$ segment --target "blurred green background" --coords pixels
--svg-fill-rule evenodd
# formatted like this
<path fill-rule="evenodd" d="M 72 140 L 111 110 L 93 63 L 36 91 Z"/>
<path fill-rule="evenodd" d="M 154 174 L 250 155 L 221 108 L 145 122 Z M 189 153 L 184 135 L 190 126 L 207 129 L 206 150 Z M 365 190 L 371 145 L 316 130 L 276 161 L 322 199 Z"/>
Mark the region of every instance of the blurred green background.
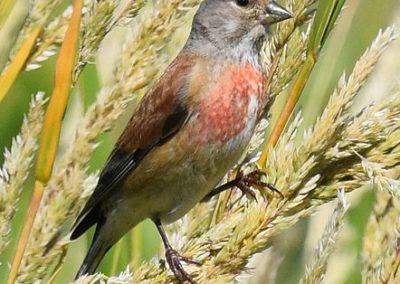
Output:
<path fill-rule="evenodd" d="M 396 22 L 400 24 L 400 0 L 348 0 L 346 7 L 321 55 L 320 60 L 304 93 L 298 107 L 302 112 L 304 119 L 304 128 L 310 126 L 321 111 L 343 71 L 349 73 L 355 62 L 369 45 L 380 29 Z M 327 283 L 361 283 L 361 261 L 360 255 L 362 244 L 363 231 L 373 204 L 373 194 L 367 190 L 355 193 L 351 198 L 352 208 L 347 216 L 347 223 L 341 239 L 339 248 L 332 260 L 329 268 Z M 24 114 L 27 110 L 32 94 L 42 91 L 48 95 L 52 90 L 54 74 L 55 56 L 44 62 L 40 69 L 22 73 L 0 106 L 0 149 L 9 148 L 13 137 L 18 134 Z M 310 255 L 331 211 L 328 205 L 320 213 L 298 224 L 275 243 L 276 247 L 277 261 L 282 261 L 277 277 L 277 283 L 297 283 L 305 268 L 305 263 L 310 260 Z M 68 146 L 68 140 L 77 122 L 75 115 L 81 113 L 94 101 L 96 93 L 100 86 L 110 81 L 110 63 L 117 54 L 114 47 L 120 43 L 125 31 L 118 28 L 106 38 L 96 59 L 96 63 L 87 66 L 72 95 L 68 111 L 66 115 L 65 128 L 62 138 L 60 152 Z M 143 260 L 148 260 L 159 251 L 159 239 L 155 229 L 150 223 L 145 222 L 132 233 L 128 235 L 115 247 L 109 253 L 98 270 L 107 274 L 120 272 L 130 261 L 135 267 Z M 375 77 L 365 88 L 358 103 L 358 107 L 388 94 L 395 81 L 396 70 L 400 75 L 400 62 L 396 54 L 400 54 L 400 48 L 396 47 L 398 52 L 390 50 L 375 73 Z M 8 58 L 8 52 L 13 45 L 19 28 L 27 13 L 28 0 L 18 0 L 10 12 L 4 27 L 0 32 L 0 66 L 4 65 Z M 32 177 L 26 185 L 20 203 L 19 210 L 13 224 L 13 242 L 5 254 L 0 260 L 0 279 L 5 279 L 15 247 L 15 242 L 20 231 L 32 190 Z M 66 283 L 66 279 L 72 279 L 87 249 L 91 236 L 82 238 L 71 246 L 66 263 L 54 283 Z M 96 150 L 90 165 L 91 171 L 100 170 L 129 115 L 127 113 L 119 122 L 115 130 L 100 137 L 101 146 Z M 266 279 L 264 274 L 269 272 L 262 253 L 255 261 L 257 276 L 250 283 L 265 283 Z M 171 53 L 176 53 L 185 40 L 190 22 L 188 17 L 187 26 L 178 30 L 176 36 L 170 46 Z M 273 108 L 272 124 L 278 114 L 285 97 L 281 96 L 276 102 Z M 65 1 L 54 13 L 59 14 L 71 1 Z M 1 163 L 4 158 L 0 155 Z"/>

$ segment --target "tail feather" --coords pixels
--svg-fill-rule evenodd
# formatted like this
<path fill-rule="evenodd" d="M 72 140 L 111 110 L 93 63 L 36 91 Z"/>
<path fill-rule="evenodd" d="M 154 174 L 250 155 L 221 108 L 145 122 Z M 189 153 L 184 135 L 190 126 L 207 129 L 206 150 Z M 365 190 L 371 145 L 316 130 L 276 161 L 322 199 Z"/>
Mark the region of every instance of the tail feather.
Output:
<path fill-rule="evenodd" d="M 104 217 L 100 212 L 99 208 L 97 207 L 93 207 L 87 214 L 80 218 L 78 218 L 76 224 L 74 224 L 72 233 L 71 234 L 70 239 L 73 240 L 77 239 L 79 237 L 84 233 L 91 227 L 97 223 L 104 223 Z"/>
<path fill-rule="evenodd" d="M 77 279 L 84 275 L 90 275 L 94 273 L 99 265 L 104 256 L 114 243 L 106 236 L 104 229 L 105 222 L 106 220 L 103 215 L 96 214 L 96 218 L 88 218 L 96 221 L 93 223 L 97 223 L 95 232 L 93 238 L 92 243 L 86 256 L 75 278 Z M 75 229 L 74 234 L 78 231 Z M 78 226 L 82 226 L 82 222 Z M 86 229 L 89 228 L 84 225 Z M 77 233 L 80 235 L 82 232 Z"/>
<path fill-rule="evenodd" d="M 75 278 L 77 279 L 84 275 L 90 275 L 95 273 L 96 269 L 99 265 L 104 256 L 112 245 L 99 234 L 96 232 L 89 250 Z"/>
<path fill-rule="evenodd" d="M 121 218 L 125 220 L 128 218 L 124 215 L 119 214 L 116 216 L 110 214 L 106 217 L 98 208 L 94 208 L 90 211 L 78 221 L 71 235 L 71 239 L 77 238 L 93 225 L 96 224 L 96 228 L 90 248 L 76 276 L 77 279 L 84 275 L 89 274 L 87 275 L 93 274 L 108 250 L 130 229 L 144 219 L 140 216 L 133 216 L 134 218 L 130 218 L 128 224 L 118 224 Z"/>

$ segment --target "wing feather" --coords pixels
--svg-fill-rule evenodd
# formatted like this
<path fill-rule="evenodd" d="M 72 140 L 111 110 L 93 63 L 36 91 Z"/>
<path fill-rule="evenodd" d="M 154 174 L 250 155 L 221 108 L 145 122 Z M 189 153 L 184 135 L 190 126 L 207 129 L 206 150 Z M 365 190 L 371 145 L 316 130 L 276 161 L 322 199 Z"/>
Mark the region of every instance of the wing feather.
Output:
<path fill-rule="evenodd" d="M 74 226 L 74 230 L 71 236 L 71 240 L 77 238 L 98 221 L 102 216 L 99 207 L 103 201 L 108 199 L 108 197 L 140 163 L 151 150 L 165 143 L 174 136 L 190 117 L 190 111 L 186 104 L 185 90 L 190 71 L 195 64 L 192 55 L 180 55 L 170 66 L 164 74 L 155 84 L 154 86 L 142 100 L 127 126 L 121 135 L 104 168 L 101 174 L 97 185 L 92 195 L 79 215 Z"/>

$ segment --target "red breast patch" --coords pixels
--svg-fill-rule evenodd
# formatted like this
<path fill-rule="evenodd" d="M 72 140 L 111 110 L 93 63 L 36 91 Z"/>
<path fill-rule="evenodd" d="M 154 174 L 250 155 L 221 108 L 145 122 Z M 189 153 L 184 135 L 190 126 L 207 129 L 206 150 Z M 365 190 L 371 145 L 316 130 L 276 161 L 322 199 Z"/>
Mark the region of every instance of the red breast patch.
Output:
<path fill-rule="evenodd" d="M 200 105 L 199 120 L 195 127 L 198 137 L 200 143 L 220 142 L 224 143 L 240 133 L 245 127 L 252 115 L 257 116 L 258 108 L 263 105 L 261 96 L 263 92 L 264 76 L 254 66 L 250 65 L 243 66 L 233 65 L 228 65 L 220 74 L 219 79 L 213 78 L 216 82 L 210 89 L 210 93 L 204 97 Z M 251 100 L 257 104 L 254 108 L 254 114 L 249 113 L 249 104 Z"/>

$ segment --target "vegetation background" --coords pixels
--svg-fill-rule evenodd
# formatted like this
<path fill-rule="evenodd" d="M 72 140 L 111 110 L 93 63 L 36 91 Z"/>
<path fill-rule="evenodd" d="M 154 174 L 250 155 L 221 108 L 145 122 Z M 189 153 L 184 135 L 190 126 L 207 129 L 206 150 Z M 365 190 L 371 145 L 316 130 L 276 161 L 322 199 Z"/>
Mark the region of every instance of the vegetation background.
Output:
<path fill-rule="evenodd" d="M 339 78 L 343 71 L 350 71 L 354 64 L 376 36 L 379 30 L 395 23 L 400 24 L 400 6 L 398 0 L 349 0 L 335 28 L 322 52 L 321 57 L 303 94 L 297 108 L 302 110 L 305 122 L 302 128 L 312 124 L 323 109 Z M 350 198 L 351 208 L 346 216 L 345 227 L 341 234 L 338 247 L 329 265 L 326 283 L 361 283 L 361 254 L 364 231 L 373 206 L 374 194 L 371 188 L 353 193 Z M 302 221 L 274 240 L 276 260 L 276 264 L 280 264 L 277 274 L 277 283 L 298 283 L 303 273 L 305 264 L 310 262 L 311 255 L 332 210 L 331 206 L 324 206 L 313 216 Z M 68 145 L 74 125 L 78 124 L 75 114 L 83 111 L 95 100 L 95 96 L 100 87 L 111 80 L 113 63 L 126 28 L 116 28 L 104 40 L 94 62 L 86 67 L 71 97 L 65 119 L 60 148 L 63 152 Z M 32 94 L 42 91 L 47 95 L 51 93 L 53 87 L 56 55 L 44 61 L 41 68 L 21 74 L 0 106 L 0 149 L 9 148 L 12 140 L 19 132 L 24 115 L 28 109 Z M 127 263 L 131 263 L 136 268 L 142 261 L 151 259 L 160 249 L 160 242 L 155 228 L 148 221 L 139 226 L 112 249 L 100 266 L 100 270 L 106 274 L 114 274 L 125 269 Z M 371 80 L 364 88 L 357 102 L 358 108 L 385 95 L 400 72 L 400 46 L 396 42 L 383 57 Z M 16 0 L 3 28 L 0 32 L 0 67 L 6 63 L 21 24 L 28 13 L 28 0 Z M 32 192 L 34 178 L 30 177 L 25 185 L 17 214 L 13 221 L 12 242 L 1 259 L 0 272 L 0 279 L 5 279 L 9 269 L 8 261 L 12 258 L 28 205 Z M 66 263 L 53 283 L 66 283 L 66 279 L 72 279 L 86 252 L 91 238 L 90 234 L 74 243 L 68 252 Z M 93 171 L 101 169 L 116 139 L 130 114 L 131 105 L 125 115 L 120 119 L 114 130 L 101 136 L 100 145 L 91 159 L 90 167 Z M 271 263 L 265 260 L 268 251 L 257 256 L 254 261 L 257 276 L 249 280 L 250 283 L 263 283 Z M 168 49 L 171 54 L 176 54 L 186 39 L 192 14 L 187 17 L 186 26 L 178 29 Z M 285 98 L 281 95 L 273 106 L 272 125 L 279 113 Z M 54 14 L 60 14 L 71 1 L 64 1 L 55 9 Z M 5 158 L 0 154 L 0 164 Z"/>

